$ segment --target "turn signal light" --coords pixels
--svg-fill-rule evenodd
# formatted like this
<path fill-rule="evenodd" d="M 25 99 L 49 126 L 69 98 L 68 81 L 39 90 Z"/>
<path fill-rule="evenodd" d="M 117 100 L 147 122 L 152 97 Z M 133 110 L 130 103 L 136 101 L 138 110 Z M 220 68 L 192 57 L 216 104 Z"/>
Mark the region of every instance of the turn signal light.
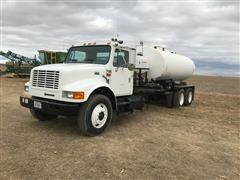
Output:
<path fill-rule="evenodd" d="M 73 99 L 84 99 L 84 92 L 73 92 Z"/>

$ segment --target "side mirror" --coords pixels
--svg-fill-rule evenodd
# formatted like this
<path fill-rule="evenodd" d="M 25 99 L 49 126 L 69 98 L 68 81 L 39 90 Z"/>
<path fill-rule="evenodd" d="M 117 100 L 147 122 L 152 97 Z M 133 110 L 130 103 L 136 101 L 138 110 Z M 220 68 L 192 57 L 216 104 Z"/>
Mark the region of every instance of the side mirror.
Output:
<path fill-rule="evenodd" d="M 130 71 L 133 71 L 135 69 L 135 65 L 133 64 L 128 64 L 127 67 Z"/>

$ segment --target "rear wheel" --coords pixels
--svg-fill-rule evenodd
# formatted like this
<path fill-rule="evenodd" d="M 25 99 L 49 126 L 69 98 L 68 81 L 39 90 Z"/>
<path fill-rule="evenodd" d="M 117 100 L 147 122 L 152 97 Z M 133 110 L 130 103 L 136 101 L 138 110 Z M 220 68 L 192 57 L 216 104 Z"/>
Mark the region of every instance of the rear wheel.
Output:
<path fill-rule="evenodd" d="M 193 100 L 193 89 L 192 88 L 188 88 L 185 93 L 185 104 L 186 106 L 191 104 Z"/>
<path fill-rule="evenodd" d="M 184 89 L 180 89 L 178 93 L 178 104 L 177 105 L 181 107 L 182 106 L 184 105 L 185 99 L 185 93 Z"/>
<path fill-rule="evenodd" d="M 105 96 L 100 94 L 96 94 L 91 96 L 88 101 L 83 104 L 80 108 L 78 118 L 78 125 L 81 132 L 86 135 L 93 136 L 97 135 L 103 132 L 110 125 L 112 118 L 112 105 L 108 97 Z"/>
<path fill-rule="evenodd" d="M 33 117 L 40 121 L 46 121 L 54 119 L 58 118 L 57 117 L 57 115 L 50 114 L 43 112 L 39 110 L 34 109 L 30 109 L 30 111 Z"/>

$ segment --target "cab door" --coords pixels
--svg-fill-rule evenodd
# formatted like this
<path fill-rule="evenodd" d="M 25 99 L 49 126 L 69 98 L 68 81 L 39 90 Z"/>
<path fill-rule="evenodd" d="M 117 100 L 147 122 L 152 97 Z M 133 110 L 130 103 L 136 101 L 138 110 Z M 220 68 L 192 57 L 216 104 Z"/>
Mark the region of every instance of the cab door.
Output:
<path fill-rule="evenodd" d="M 110 85 L 113 89 L 116 96 L 121 96 L 132 95 L 133 91 L 133 71 L 130 71 L 127 67 L 129 60 L 129 51 L 118 48 L 116 48 L 114 54 L 113 65 L 112 72 L 110 80 Z"/>

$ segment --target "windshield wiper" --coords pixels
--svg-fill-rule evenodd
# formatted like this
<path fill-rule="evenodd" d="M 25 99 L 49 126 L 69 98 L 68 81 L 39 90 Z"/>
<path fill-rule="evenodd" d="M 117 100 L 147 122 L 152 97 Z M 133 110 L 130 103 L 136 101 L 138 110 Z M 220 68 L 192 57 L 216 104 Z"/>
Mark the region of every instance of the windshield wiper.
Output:
<path fill-rule="evenodd" d="M 65 62 L 70 63 L 94 63 L 98 60 L 92 59 L 86 59 L 83 61 L 79 61 L 76 59 L 70 59 Z"/>
<path fill-rule="evenodd" d="M 67 60 L 67 63 L 73 63 L 77 62 L 77 59 L 71 59 Z"/>
<path fill-rule="evenodd" d="M 88 62 L 93 63 L 97 61 L 98 60 L 92 59 L 86 59 L 82 62 Z"/>
<path fill-rule="evenodd" d="M 83 61 L 92 61 L 90 62 L 95 61 L 97 60 L 94 59 L 86 59 Z"/>

